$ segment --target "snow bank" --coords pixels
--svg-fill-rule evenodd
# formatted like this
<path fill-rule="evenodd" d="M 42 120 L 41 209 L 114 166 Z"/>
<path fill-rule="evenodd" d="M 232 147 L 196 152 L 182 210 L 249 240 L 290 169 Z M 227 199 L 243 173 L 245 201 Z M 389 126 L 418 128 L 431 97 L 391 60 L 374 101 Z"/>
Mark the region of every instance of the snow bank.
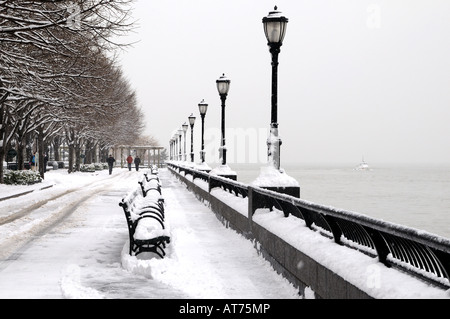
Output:
<path fill-rule="evenodd" d="M 63 297 L 67 299 L 103 299 L 104 296 L 97 290 L 89 287 L 82 286 L 81 281 L 81 268 L 77 265 L 69 265 L 63 272 L 61 282 L 61 289 Z"/>
<path fill-rule="evenodd" d="M 163 260 L 160 257 L 143 253 L 137 256 L 130 256 L 128 253 L 128 247 L 126 243 L 121 255 L 122 263 L 123 268 L 136 275 L 140 275 L 146 278 L 154 280 L 183 291 L 188 294 L 191 298 L 197 299 L 214 298 L 224 298 L 223 291 L 223 285 L 218 278 L 208 259 L 198 247 L 199 238 L 190 228 L 173 230 L 172 237 L 172 242 L 166 251 L 167 254 Z M 201 275 L 199 275 L 199 269 L 201 269 Z"/>

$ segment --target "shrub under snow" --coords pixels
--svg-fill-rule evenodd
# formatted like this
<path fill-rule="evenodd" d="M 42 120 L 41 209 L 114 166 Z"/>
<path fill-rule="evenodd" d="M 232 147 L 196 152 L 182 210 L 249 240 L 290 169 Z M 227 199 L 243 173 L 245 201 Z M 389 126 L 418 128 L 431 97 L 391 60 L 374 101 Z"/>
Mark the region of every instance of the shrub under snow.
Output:
<path fill-rule="evenodd" d="M 35 171 L 27 170 L 18 171 L 6 170 L 4 176 L 4 183 L 8 185 L 30 185 L 42 182 L 42 177 L 41 177 L 39 172 Z"/>

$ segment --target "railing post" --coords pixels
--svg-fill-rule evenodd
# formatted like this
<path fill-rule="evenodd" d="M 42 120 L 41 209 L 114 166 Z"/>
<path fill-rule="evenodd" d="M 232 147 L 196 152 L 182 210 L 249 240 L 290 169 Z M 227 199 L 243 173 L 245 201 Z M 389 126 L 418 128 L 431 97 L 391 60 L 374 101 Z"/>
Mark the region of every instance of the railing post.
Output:
<path fill-rule="evenodd" d="M 209 191 L 210 193 L 212 189 L 216 187 L 221 187 L 222 182 L 211 176 L 209 178 Z"/>
<path fill-rule="evenodd" d="M 248 215 L 249 231 L 252 235 L 253 231 L 252 227 L 253 223 L 253 215 L 256 209 L 257 209 L 254 198 L 255 197 L 254 188 L 250 186 L 248 186 L 248 191 L 247 195 L 248 203 Z"/>
<path fill-rule="evenodd" d="M 387 257 L 390 252 L 385 240 L 383 238 L 379 231 L 373 229 L 368 227 L 363 226 L 371 238 L 375 246 L 375 248 L 377 252 L 379 261 L 385 265 L 385 266 L 390 267 L 390 263 L 387 261 Z"/>
<path fill-rule="evenodd" d="M 253 215 L 256 208 L 254 205 L 254 188 L 250 186 L 248 188 L 248 218 L 251 219 Z"/>
<path fill-rule="evenodd" d="M 249 186 L 248 189 L 248 195 L 249 199 L 248 200 L 249 206 L 248 211 L 249 217 L 253 215 L 256 210 L 257 209 L 261 208 L 265 208 L 272 209 L 273 205 L 272 206 L 272 202 L 270 199 L 268 200 L 266 195 L 261 194 L 253 187 Z"/>
<path fill-rule="evenodd" d="M 335 221 L 333 217 L 334 216 L 323 215 L 322 216 L 326 221 L 331 229 L 334 239 L 335 243 L 340 244 L 341 244 L 341 241 L 342 231 L 339 226 Z"/>

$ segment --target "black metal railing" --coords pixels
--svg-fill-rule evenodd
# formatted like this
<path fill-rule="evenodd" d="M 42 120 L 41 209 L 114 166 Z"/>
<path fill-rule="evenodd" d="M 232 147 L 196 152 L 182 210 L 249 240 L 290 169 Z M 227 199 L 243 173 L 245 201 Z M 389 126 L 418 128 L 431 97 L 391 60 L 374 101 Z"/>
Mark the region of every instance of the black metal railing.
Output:
<path fill-rule="evenodd" d="M 291 214 L 304 220 L 307 227 L 333 239 L 336 243 L 356 249 L 371 256 L 376 257 L 384 264 L 389 267 L 396 267 L 443 287 L 450 287 L 450 240 L 436 235 L 425 233 L 415 229 L 379 220 L 363 215 L 335 208 L 324 206 L 286 195 L 259 188 L 252 188 L 252 213 L 259 208 L 275 208 L 283 211 L 286 217 Z"/>
<path fill-rule="evenodd" d="M 167 165 L 172 168 L 177 170 L 180 174 L 183 173 L 185 177 L 187 175 L 192 175 L 192 179 L 194 180 L 196 179 L 200 179 L 206 182 L 207 183 L 209 183 L 209 179 L 210 175 L 207 172 L 198 170 L 185 166 L 181 166 L 175 165 L 171 163 Z"/>
<path fill-rule="evenodd" d="M 248 196 L 248 185 L 223 177 L 214 175 L 210 175 L 209 178 L 209 188 L 210 192 L 212 188 L 219 188 L 223 189 L 223 190 L 233 194 L 238 197 L 245 198 L 249 197 Z"/>
<path fill-rule="evenodd" d="M 365 215 L 321 205 L 294 197 L 265 189 L 251 186 L 218 176 L 211 175 L 191 168 L 187 168 L 171 163 L 169 167 L 185 175 L 192 174 L 193 178 L 201 178 L 209 184 L 209 190 L 219 187 L 242 198 L 248 198 L 252 216 L 256 210 L 260 208 L 277 209 L 282 211 L 286 217 L 293 215 L 303 220 L 308 228 L 334 240 L 337 244 L 346 246 L 376 258 L 388 267 L 395 267 L 434 284 L 446 288 L 450 288 L 450 240 L 442 237 L 415 229 L 376 219 Z"/>

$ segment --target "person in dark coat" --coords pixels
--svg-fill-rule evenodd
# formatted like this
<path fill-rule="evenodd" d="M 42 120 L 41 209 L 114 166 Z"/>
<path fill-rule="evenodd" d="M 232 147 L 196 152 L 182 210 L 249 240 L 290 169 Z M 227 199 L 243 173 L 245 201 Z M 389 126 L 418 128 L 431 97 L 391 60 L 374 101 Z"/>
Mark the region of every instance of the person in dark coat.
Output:
<path fill-rule="evenodd" d="M 109 168 L 109 175 L 113 174 L 112 173 L 113 168 L 115 161 L 114 157 L 111 155 L 109 155 L 109 159 L 108 157 L 107 161 Z"/>
<path fill-rule="evenodd" d="M 139 171 L 139 167 L 140 163 L 141 162 L 139 157 L 137 156 L 136 156 L 134 161 L 136 169 L 136 171 Z"/>

